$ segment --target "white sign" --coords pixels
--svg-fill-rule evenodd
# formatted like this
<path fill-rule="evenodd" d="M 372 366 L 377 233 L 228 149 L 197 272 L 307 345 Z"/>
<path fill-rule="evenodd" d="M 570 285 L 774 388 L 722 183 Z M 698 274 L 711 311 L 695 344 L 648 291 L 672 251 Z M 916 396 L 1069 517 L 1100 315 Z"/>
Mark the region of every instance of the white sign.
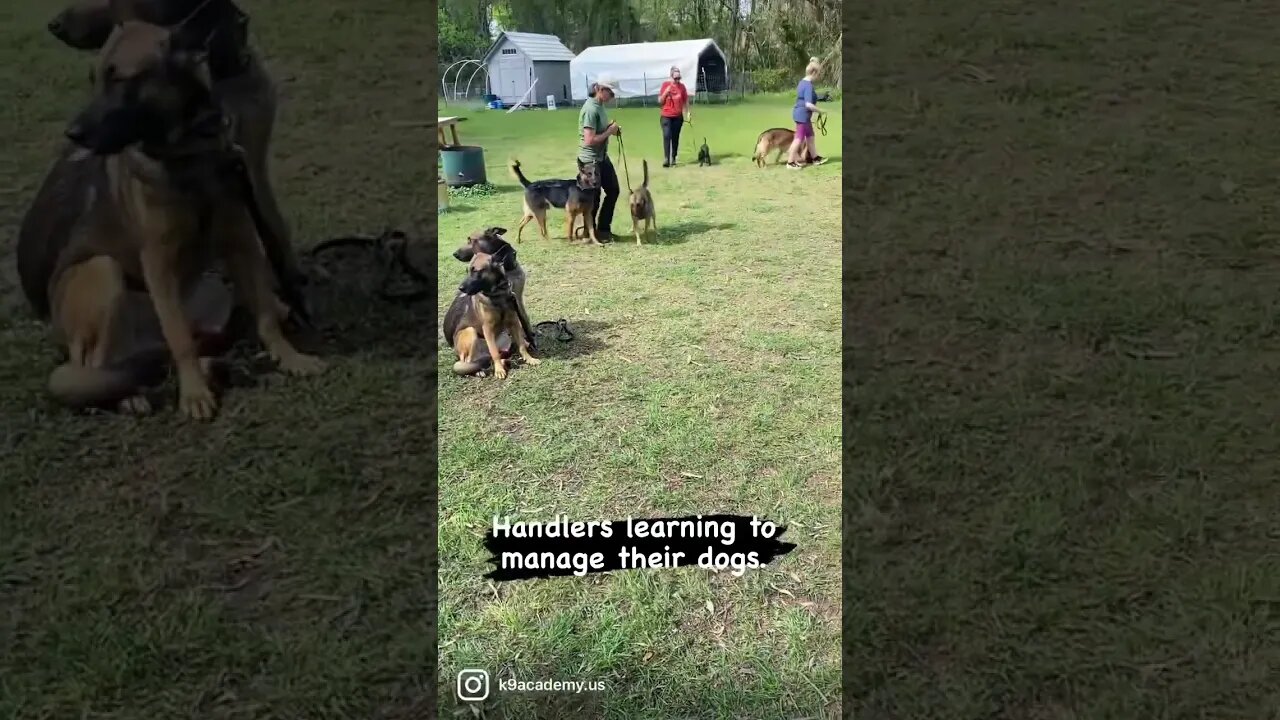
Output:
<path fill-rule="evenodd" d="M 546 99 L 547 109 L 553 111 L 557 109 L 555 97 L 554 95 L 548 95 Z"/>

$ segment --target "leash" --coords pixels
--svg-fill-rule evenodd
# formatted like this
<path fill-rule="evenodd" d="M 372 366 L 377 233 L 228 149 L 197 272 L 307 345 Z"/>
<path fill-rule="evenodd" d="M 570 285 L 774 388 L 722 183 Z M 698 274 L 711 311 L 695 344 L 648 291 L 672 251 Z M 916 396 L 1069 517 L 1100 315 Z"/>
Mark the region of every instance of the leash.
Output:
<path fill-rule="evenodd" d="M 826 113 L 821 113 L 817 119 L 816 124 L 821 133 L 824 138 L 827 134 L 827 117 Z"/>
<path fill-rule="evenodd" d="M 562 318 L 561 319 L 552 321 L 543 321 L 535 324 L 535 330 L 539 330 L 544 326 L 553 326 L 556 330 L 556 340 L 563 342 L 568 342 L 574 339 L 575 335 L 569 327 L 566 319 Z"/>
<path fill-rule="evenodd" d="M 623 144 L 622 136 L 618 134 L 617 138 L 618 140 L 620 156 L 624 165 L 624 172 L 626 179 L 628 189 L 628 193 L 632 192 L 626 158 L 625 151 Z"/>
<path fill-rule="evenodd" d="M 393 302 L 410 303 L 424 299 L 431 295 L 432 278 L 409 260 L 407 253 L 409 238 L 405 232 L 389 229 L 376 236 L 346 236 L 329 239 L 318 244 L 308 252 L 313 259 L 324 252 L 343 247 L 356 247 L 370 249 L 380 256 L 383 262 L 383 274 L 376 293 L 382 299 Z M 387 289 L 397 269 L 423 287 L 417 290 L 395 293 L 391 292 Z"/>

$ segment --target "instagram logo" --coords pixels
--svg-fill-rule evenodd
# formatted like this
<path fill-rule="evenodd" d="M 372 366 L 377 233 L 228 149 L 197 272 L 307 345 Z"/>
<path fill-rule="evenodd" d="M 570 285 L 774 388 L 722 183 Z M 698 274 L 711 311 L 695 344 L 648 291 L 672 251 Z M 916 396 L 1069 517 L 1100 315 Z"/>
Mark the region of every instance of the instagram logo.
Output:
<path fill-rule="evenodd" d="M 490 681 L 488 671 L 481 669 L 463 669 L 457 674 L 456 689 L 457 695 L 460 700 L 470 702 L 477 702 L 485 700 L 489 696 L 490 688 Z"/>

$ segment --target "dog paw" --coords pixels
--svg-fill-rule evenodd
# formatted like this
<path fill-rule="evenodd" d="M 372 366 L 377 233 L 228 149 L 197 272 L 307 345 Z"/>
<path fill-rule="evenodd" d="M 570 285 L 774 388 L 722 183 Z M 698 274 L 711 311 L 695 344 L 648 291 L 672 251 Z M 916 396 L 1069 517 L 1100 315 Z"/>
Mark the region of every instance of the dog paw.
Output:
<path fill-rule="evenodd" d="M 541 359 L 534 357 L 525 358 L 525 364 L 529 366 L 535 366 L 539 365 L 542 361 Z"/>
<path fill-rule="evenodd" d="M 506 367 L 506 362 L 502 360 L 497 360 L 493 366 L 494 376 L 499 379 L 505 379 L 508 375 Z"/>
<path fill-rule="evenodd" d="M 118 411 L 123 414 L 139 416 L 147 415 L 152 412 L 152 407 L 150 402 L 145 396 L 139 395 L 119 401 Z"/>
<path fill-rule="evenodd" d="M 204 421 L 211 420 L 215 415 L 217 408 L 217 400 L 208 387 L 201 387 L 197 388 L 185 388 L 180 391 L 179 408 L 184 415 L 192 419 Z"/>
<path fill-rule="evenodd" d="M 279 368 L 287 374 L 297 376 L 301 376 L 319 374 L 327 368 L 327 364 L 319 358 L 314 356 L 295 352 L 290 354 L 283 354 L 274 358 L 278 364 Z"/>

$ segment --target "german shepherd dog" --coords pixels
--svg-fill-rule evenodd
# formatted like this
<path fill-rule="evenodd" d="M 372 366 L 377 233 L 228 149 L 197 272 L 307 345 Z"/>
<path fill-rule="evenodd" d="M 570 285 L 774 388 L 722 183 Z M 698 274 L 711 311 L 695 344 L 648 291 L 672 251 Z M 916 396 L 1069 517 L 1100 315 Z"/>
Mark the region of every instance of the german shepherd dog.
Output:
<path fill-rule="evenodd" d="M 511 159 L 510 170 L 524 188 L 522 217 L 517 229 L 517 242 L 522 241 L 522 231 L 529 221 L 536 219 L 543 239 L 549 239 L 546 223 L 546 211 L 552 207 L 566 209 L 569 226 L 568 239 L 575 240 L 576 217 L 580 215 L 585 218 L 590 216 L 589 205 L 599 193 L 593 174 L 594 166 L 586 166 L 578 161 L 578 176 L 573 179 L 552 179 L 530 182 L 523 174 L 518 160 Z M 590 228 L 590 236 L 595 240 L 593 222 Z"/>
<path fill-rule="evenodd" d="M 467 243 L 454 251 L 453 255 L 457 260 L 469 263 L 477 253 L 487 254 L 502 264 L 505 275 L 516 298 L 520 322 L 528 342 L 536 349 L 533 327 L 528 317 L 523 295 L 527 274 L 518 261 L 516 250 L 501 237 L 508 231 L 501 227 L 491 227 L 485 230 L 473 232 L 467 239 Z"/>
<path fill-rule="evenodd" d="M 643 181 L 641 186 L 631 192 L 629 200 L 629 208 L 637 244 L 641 245 L 641 226 L 647 235 L 651 228 L 656 237 L 656 212 L 652 195 L 648 188 L 649 176 L 647 160 L 642 160 L 643 172 Z"/>
<path fill-rule="evenodd" d="M 589 237 L 591 244 L 598 245 L 602 244 L 596 236 L 595 217 L 600 197 L 600 182 L 596 165 L 583 163 L 579 158 L 577 162 L 578 170 L 576 192 L 572 192 L 565 206 L 567 223 L 567 239 L 574 240 L 577 218 L 581 217 L 584 227 L 582 237 Z"/>
<path fill-rule="evenodd" d="M 774 159 L 774 164 L 778 164 L 783 154 L 787 152 L 795 137 L 794 129 L 772 128 L 761 133 L 758 138 L 752 160 L 760 167 L 764 167 L 766 163 L 766 157 L 771 152 L 776 152 Z M 803 151 L 802 162 L 813 162 L 807 147 Z"/>
<path fill-rule="evenodd" d="M 292 244 L 291 231 L 281 212 L 270 180 L 269 155 L 277 106 L 277 90 L 257 52 L 249 45 L 248 16 L 231 0 L 74 0 L 48 23 L 49 32 L 71 48 L 96 51 L 103 47 L 114 28 L 122 22 L 133 20 L 171 28 L 180 27 L 185 35 L 202 39 L 206 44 L 215 93 L 235 121 L 234 138 L 244 151 L 258 205 L 270 231 L 261 238 L 275 269 L 282 293 L 292 304 L 304 303 L 296 288 L 305 281 Z M 306 307 L 294 307 L 300 317 L 306 317 Z"/>
<path fill-rule="evenodd" d="M 520 323 L 517 299 L 510 285 L 502 260 L 486 253 L 478 252 L 470 258 L 467 276 L 445 315 L 442 327 L 447 343 L 456 351 L 458 359 L 451 369 L 459 376 L 477 375 L 492 366 L 495 375 L 501 380 L 508 375 L 504 358 L 509 356 L 513 342 L 527 365 L 536 366 L 542 361 L 533 356 Z"/>
<path fill-rule="evenodd" d="M 41 278 L 23 277 L 24 287 L 44 281 L 53 329 L 70 357 L 50 375 L 49 389 L 55 397 L 72 406 L 116 405 L 123 411 L 148 412 L 151 404 L 144 396 L 139 364 L 152 349 L 135 330 L 156 324 L 177 370 L 180 412 L 193 419 L 211 419 L 218 407 L 192 327 L 210 319 L 200 315 L 200 295 L 213 296 L 214 311 L 226 307 L 200 278 L 221 260 L 240 298 L 254 316 L 259 337 L 284 372 L 300 375 L 322 371 L 323 361 L 301 353 L 284 337 L 281 326 L 285 310 L 271 291 L 272 274 L 247 207 L 253 197 L 229 166 L 228 158 L 235 158 L 231 120 L 214 97 L 206 46 L 182 32 L 128 20 L 113 30 L 102 51 L 92 99 L 65 132 L 87 157 L 64 156 L 83 166 L 60 177 L 80 181 L 68 193 L 86 203 L 57 250 L 52 272 Z"/>
<path fill-rule="evenodd" d="M 565 208 L 572 192 L 579 191 L 577 179 L 549 179 L 530 182 L 522 172 L 520 162 L 513 158 L 509 166 L 512 173 L 518 180 L 524 189 L 523 202 L 523 215 L 517 229 L 517 241 L 521 242 L 523 228 L 533 219 L 537 220 L 540 233 L 544 240 L 549 239 L 546 224 L 546 210 L 552 207 L 561 209 Z"/>

